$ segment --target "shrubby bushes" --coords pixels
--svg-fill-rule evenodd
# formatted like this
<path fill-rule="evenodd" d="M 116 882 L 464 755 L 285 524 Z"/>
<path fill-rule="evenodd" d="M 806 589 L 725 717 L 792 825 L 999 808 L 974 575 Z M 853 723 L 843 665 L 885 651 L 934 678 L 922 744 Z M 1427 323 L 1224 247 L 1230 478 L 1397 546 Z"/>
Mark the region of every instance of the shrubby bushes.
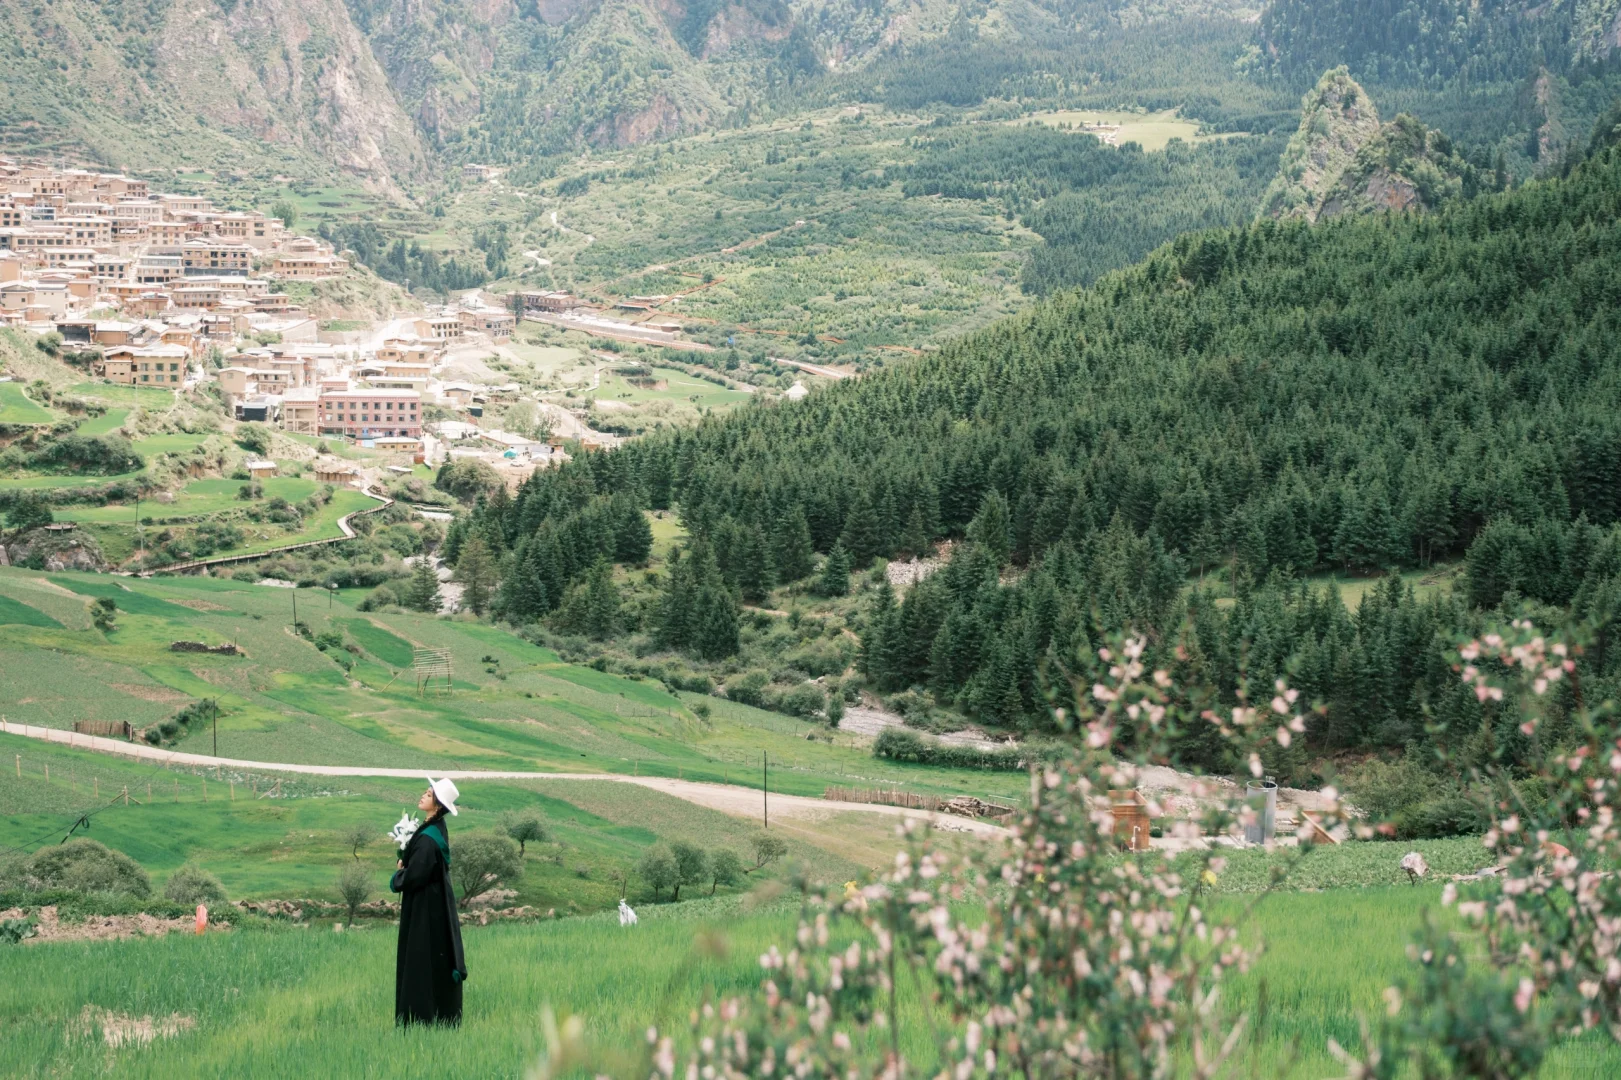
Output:
<path fill-rule="evenodd" d="M 217 877 L 193 864 L 187 864 L 173 872 L 165 885 L 164 894 L 167 899 L 186 906 L 205 905 L 216 908 L 229 902 L 223 886 Z"/>
<path fill-rule="evenodd" d="M 88 893 L 120 893 L 144 899 L 151 894 L 150 880 L 144 869 L 131 858 L 89 838 L 75 838 L 61 844 L 42 848 L 17 865 L 14 871 L 17 885 L 32 890 L 59 889 Z"/>
<path fill-rule="evenodd" d="M 948 744 L 904 728 L 888 727 L 880 733 L 873 746 L 873 754 L 899 762 L 958 768 L 1016 772 L 1027 770 L 1030 760 L 1043 755 L 1028 746 L 995 751 L 988 751 L 973 747 Z"/>
<path fill-rule="evenodd" d="M 85 475 L 114 475 L 137 471 L 145 467 L 145 461 L 122 436 L 113 434 L 90 436 L 69 433 L 48 438 L 30 448 L 22 445 L 14 445 L 0 453 L 0 471 L 24 469 L 47 473 L 67 473 Z"/>

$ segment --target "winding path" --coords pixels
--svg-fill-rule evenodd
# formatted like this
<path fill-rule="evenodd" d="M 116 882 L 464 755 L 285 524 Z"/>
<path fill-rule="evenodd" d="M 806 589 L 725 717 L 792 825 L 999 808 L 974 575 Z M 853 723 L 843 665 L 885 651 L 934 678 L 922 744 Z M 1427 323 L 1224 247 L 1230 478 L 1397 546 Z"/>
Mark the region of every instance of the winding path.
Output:
<path fill-rule="evenodd" d="M 272 773 L 341 777 L 424 778 L 427 771 L 418 769 L 277 763 L 242 760 L 169 750 L 66 730 L 0 721 L 0 733 L 18 735 L 73 747 L 165 764 L 193 767 L 218 767 Z M 500 780 L 599 781 L 634 784 L 737 817 L 754 818 L 761 806 L 760 791 L 747 787 L 656 777 L 627 776 L 608 773 L 565 773 L 483 770 L 450 770 L 434 774 L 459 781 Z M 1001 837 L 1009 832 L 1004 827 L 975 819 L 878 804 L 837 802 L 772 792 L 769 797 L 770 814 L 787 818 L 814 818 L 833 813 L 856 812 L 925 820 L 943 830 Z"/>

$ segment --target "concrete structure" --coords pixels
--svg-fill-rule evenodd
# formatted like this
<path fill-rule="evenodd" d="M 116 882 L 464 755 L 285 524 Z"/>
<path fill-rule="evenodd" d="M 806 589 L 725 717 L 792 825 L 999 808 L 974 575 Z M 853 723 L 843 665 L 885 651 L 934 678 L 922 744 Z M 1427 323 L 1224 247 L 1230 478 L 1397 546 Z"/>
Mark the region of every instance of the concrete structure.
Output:
<path fill-rule="evenodd" d="M 421 395 L 414 391 L 378 388 L 337 391 L 323 391 L 320 397 L 320 432 L 364 439 L 387 437 L 421 438 Z"/>

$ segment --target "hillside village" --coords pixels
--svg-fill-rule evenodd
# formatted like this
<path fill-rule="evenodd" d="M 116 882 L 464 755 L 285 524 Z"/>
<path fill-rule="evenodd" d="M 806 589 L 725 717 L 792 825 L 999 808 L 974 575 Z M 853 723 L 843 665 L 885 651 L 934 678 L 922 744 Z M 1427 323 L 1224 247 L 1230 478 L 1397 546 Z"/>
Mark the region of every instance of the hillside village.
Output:
<path fill-rule="evenodd" d="M 485 405 L 516 400 L 518 384 L 458 381 L 446 364 L 488 354 L 512 339 L 517 319 L 504 299 L 472 291 L 449 306 L 376 323 L 364 329 L 328 330 L 288 292 L 289 285 L 339 279 L 352 272 L 350 262 L 321 239 L 294 233 L 279 219 L 257 211 L 222 211 L 205 197 L 154 192 L 144 179 L 0 157 L 0 326 L 59 338 L 62 352 L 108 384 L 190 391 L 213 385 L 234 420 L 263 422 L 290 433 L 338 439 L 417 463 L 437 465 L 455 456 L 487 460 L 513 488 L 535 468 L 566 461 L 563 433 L 588 450 L 615 442 L 554 408 L 555 438 L 507 433 L 484 424 Z M 527 312 L 549 316 L 572 314 L 572 298 L 557 292 L 521 294 Z M 361 484 L 363 471 L 331 462 L 331 479 Z"/>

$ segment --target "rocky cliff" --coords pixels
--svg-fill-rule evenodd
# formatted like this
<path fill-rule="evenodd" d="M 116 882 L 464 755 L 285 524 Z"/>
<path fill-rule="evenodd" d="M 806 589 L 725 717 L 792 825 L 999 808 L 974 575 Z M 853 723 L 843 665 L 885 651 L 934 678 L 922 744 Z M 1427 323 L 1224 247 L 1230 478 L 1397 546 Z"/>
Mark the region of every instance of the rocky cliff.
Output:
<path fill-rule="evenodd" d="M 1264 197 L 1260 215 L 1273 218 L 1302 217 L 1312 221 L 1350 214 L 1433 209 L 1450 200 L 1474 194 L 1485 181 L 1460 155 L 1446 136 L 1405 113 L 1382 125 L 1374 103 L 1343 66 L 1326 73 L 1303 102 L 1301 124 L 1280 158 L 1280 170 Z"/>

